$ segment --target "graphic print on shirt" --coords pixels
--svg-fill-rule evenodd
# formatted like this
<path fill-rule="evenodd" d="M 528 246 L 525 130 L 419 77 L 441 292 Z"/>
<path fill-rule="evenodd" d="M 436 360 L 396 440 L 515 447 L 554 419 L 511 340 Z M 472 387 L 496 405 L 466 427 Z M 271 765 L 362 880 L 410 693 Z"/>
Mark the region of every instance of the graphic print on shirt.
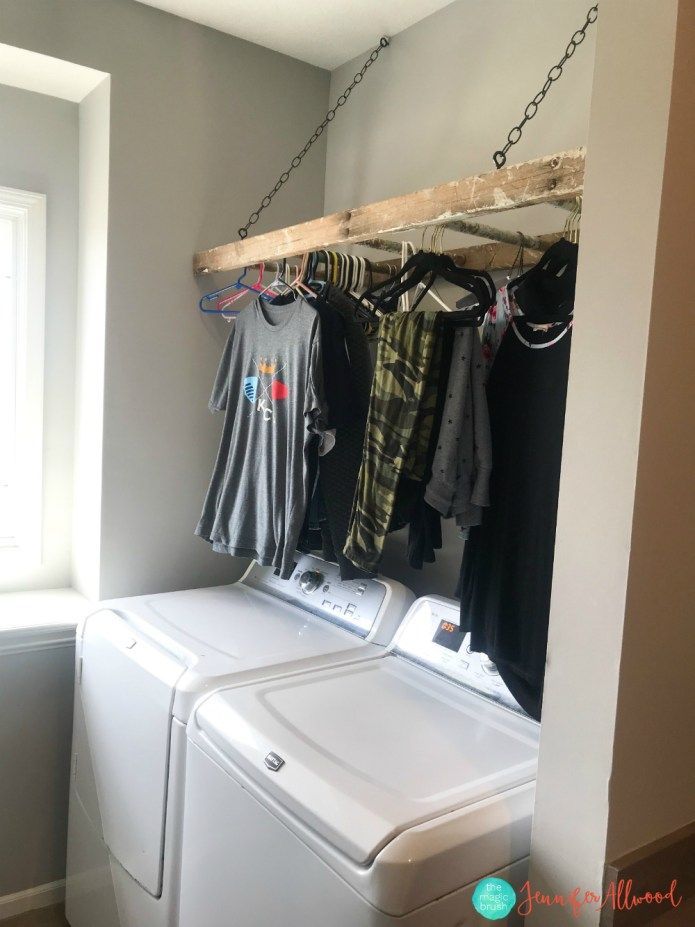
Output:
<path fill-rule="evenodd" d="M 243 385 L 243 391 L 245 396 L 254 407 L 254 412 L 263 414 L 263 421 L 271 421 L 273 416 L 273 404 L 277 401 L 288 399 L 289 389 L 285 382 L 278 378 L 287 365 L 285 364 L 280 365 L 278 358 L 266 358 L 262 357 L 258 360 L 251 358 L 257 373 L 244 378 Z"/>

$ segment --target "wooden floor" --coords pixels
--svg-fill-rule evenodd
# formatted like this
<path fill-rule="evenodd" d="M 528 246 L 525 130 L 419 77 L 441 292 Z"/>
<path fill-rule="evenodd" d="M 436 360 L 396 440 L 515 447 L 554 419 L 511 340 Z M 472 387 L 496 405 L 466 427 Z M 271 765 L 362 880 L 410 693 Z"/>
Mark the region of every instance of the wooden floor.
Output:
<path fill-rule="evenodd" d="M 1 927 L 69 927 L 68 923 L 64 915 L 64 904 L 59 904 L 13 917 L 0 922 Z"/>

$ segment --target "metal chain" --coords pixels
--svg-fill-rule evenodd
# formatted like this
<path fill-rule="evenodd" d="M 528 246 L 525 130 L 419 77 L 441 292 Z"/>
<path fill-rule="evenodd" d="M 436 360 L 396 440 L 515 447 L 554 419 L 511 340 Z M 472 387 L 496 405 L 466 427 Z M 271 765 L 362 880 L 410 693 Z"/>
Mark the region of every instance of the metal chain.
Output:
<path fill-rule="evenodd" d="M 260 205 L 249 217 L 246 224 L 237 231 L 242 240 L 247 237 L 249 228 L 258 221 L 261 212 L 269 206 L 273 198 L 287 181 L 292 171 L 298 167 L 312 146 L 322 134 L 329 124 L 335 117 L 339 108 L 344 106 L 353 90 L 363 79 L 368 69 L 377 59 L 382 50 L 390 44 L 388 37 L 381 37 L 378 48 L 374 49 L 360 70 L 355 75 L 351 83 L 338 98 L 334 107 L 328 111 L 322 122 L 316 128 L 302 149 L 292 160 L 289 167 L 281 174 L 278 180 L 269 192 L 261 201 Z"/>
<path fill-rule="evenodd" d="M 587 30 L 598 18 L 598 4 L 589 9 L 584 25 L 573 34 L 560 61 L 549 70 L 545 83 L 541 89 L 526 107 L 524 111 L 524 116 L 520 123 L 512 128 L 507 137 L 507 141 L 502 149 L 494 152 L 493 160 L 498 170 L 505 165 L 507 158 L 507 153 L 512 146 L 517 144 L 521 138 L 523 129 L 527 122 L 536 115 L 539 105 L 543 102 L 553 83 L 562 76 L 564 66 L 573 55 L 578 47 L 585 39 Z"/>

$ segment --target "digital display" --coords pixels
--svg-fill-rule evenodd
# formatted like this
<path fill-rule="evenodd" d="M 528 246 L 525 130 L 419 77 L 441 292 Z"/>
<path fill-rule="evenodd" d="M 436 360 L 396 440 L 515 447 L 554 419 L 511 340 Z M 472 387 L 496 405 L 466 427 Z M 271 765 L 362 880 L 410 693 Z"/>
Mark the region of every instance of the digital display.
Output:
<path fill-rule="evenodd" d="M 465 632 L 461 630 L 459 626 L 450 622 L 441 620 L 432 640 L 437 644 L 453 651 L 458 652 L 462 644 L 465 637 Z"/>

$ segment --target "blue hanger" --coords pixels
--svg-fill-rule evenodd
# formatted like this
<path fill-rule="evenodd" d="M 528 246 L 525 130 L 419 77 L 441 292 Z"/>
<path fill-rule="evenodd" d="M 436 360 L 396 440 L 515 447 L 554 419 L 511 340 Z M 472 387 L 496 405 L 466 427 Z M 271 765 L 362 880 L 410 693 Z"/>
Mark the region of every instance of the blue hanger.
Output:
<path fill-rule="evenodd" d="M 238 315 L 241 309 L 228 309 L 206 308 L 205 303 L 209 301 L 218 300 L 220 296 L 229 291 L 243 289 L 258 293 L 255 287 L 247 285 L 243 281 L 248 272 L 249 268 L 245 267 L 236 282 L 209 293 L 203 295 L 199 301 L 198 308 L 202 313 L 220 315 L 226 318 Z M 259 293 L 259 297 L 267 301 L 272 298 L 272 294 Z"/>
<path fill-rule="evenodd" d="M 248 271 L 248 267 L 244 269 L 235 283 L 223 287 L 203 295 L 199 301 L 198 307 L 201 312 L 209 314 L 224 315 L 226 311 L 213 308 L 206 308 L 206 303 L 210 301 L 216 300 L 223 294 L 232 290 L 237 290 L 245 286 L 242 281 Z"/>

